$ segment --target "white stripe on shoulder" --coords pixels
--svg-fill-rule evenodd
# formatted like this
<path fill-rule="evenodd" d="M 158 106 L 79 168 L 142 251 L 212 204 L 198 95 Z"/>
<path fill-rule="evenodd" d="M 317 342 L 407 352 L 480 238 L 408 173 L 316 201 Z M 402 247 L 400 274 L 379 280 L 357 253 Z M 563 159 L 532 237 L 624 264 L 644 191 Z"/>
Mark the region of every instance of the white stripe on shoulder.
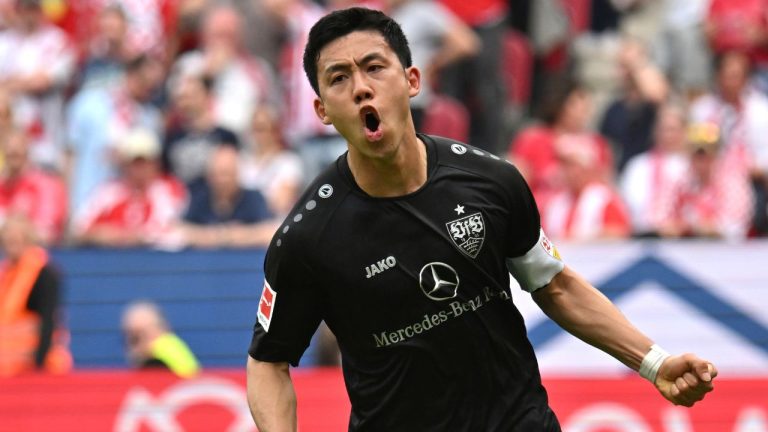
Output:
<path fill-rule="evenodd" d="M 507 258 L 506 263 L 508 269 L 518 282 L 523 289 L 531 293 L 549 284 L 554 277 L 564 269 L 564 265 L 556 248 L 546 236 L 542 228 L 540 230 L 539 239 L 527 253 L 519 257 L 511 258 Z"/>

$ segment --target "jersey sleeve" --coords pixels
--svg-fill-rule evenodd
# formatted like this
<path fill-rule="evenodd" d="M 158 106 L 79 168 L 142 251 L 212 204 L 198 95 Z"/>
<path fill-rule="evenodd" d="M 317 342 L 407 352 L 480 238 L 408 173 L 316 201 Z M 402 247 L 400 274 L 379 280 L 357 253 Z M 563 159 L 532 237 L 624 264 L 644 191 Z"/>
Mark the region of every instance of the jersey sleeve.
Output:
<path fill-rule="evenodd" d="M 299 359 L 308 346 L 312 337 L 322 318 L 321 310 L 322 294 L 311 269 L 307 264 L 304 255 L 295 244 L 291 247 L 291 242 L 296 242 L 297 238 L 284 238 L 281 243 L 274 241 L 267 252 L 264 265 L 265 277 L 262 293 L 258 306 L 252 340 L 249 350 L 250 356 L 256 360 L 272 362 L 287 362 L 294 366 L 298 365 Z"/>
<path fill-rule="evenodd" d="M 517 169 L 512 166 L 504 175 L 506 192 L 509 200 L 510 223 L 506 241 L 507 246 L 506 257 L 507 268 L 524 290 L 532 292 L 546 285 L 565 267 L 556 248 L 546 236 L 540 224 L 540 217 L 535 200 L 528 186 Z"/>

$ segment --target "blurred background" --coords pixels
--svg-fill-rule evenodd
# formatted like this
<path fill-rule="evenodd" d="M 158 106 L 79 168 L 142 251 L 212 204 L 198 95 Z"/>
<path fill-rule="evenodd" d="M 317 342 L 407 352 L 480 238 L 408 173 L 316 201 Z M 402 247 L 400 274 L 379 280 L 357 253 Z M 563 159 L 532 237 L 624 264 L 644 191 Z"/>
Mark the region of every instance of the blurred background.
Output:
<path fill-rule="evenodd" d="M 566 431 L 768 432 L 768 37 L 768 0 L 236 0 L 0 0 L 0 427 L 0 431 L 99 431 L 254 430 L 244 398 L 244 365 L 262 285 L 264 248 L 311 178 L 346 149 L 344 139 L 316 118 L 301 61 L 308 30 L 327 11 L 357 5 L 382 9 L 401 23 L 426 84 L 412 103 L 416 130 L 464 141 L 516 164 L 537 198 L 543 226 L 569 264 L 585 275 L 660 345 L 673 352 L 693 351 L 719 365 L 718 390 L 693 410 L 672 407 L 619 362 L 561 332 L 516 286 L 511 289 L 526 321 L 555 410 Z M 321 327 L 295 373 L 301 428 L 311 431 L 346 430 L 348 410 L 334 337 Z"/>

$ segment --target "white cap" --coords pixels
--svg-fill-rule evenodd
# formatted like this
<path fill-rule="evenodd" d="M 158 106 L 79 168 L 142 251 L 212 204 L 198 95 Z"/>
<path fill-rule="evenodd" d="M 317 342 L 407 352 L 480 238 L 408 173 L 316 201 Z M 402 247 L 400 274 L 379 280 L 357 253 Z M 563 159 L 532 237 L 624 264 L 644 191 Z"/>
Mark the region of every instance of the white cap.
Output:
<path fill-rule="evenodd" d="M 139 158 L 154 159 L 158 157 L 160 153 L 160 144 L 157 135 L 153 132 L 146 129 L 132 129 L 119 139 L 117 145 L 117 152 L 123 159 L 131 160 Z"/>

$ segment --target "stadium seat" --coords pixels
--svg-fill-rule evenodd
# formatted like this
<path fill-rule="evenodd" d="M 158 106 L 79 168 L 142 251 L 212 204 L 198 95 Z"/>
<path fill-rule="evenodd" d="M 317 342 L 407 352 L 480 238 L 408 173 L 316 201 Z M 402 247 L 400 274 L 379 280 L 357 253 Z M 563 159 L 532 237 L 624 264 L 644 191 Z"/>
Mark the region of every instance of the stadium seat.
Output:
<path fill-rule="evenodd" d="M 529 42 L 525 36 L 518 32 L 513 30 L 508 30 L 503 37 L 502 58 L 501 64 L 502 70 L 502 74 L 506 89 L 506 99 L 508 105 L 516 106 L 527 105 L 530 97 L 532 81 L 533 61 L 533 53 Z"/>
<path fill-rule="evenodd" d="M 463 142 L 467 142 L 469 137 L 469 114 L 466 108 L 458 101 L 446 95 L 434 94 L 430 104 L 425 113 L 423 132 L 429 134 L 441 136 Z"/>

